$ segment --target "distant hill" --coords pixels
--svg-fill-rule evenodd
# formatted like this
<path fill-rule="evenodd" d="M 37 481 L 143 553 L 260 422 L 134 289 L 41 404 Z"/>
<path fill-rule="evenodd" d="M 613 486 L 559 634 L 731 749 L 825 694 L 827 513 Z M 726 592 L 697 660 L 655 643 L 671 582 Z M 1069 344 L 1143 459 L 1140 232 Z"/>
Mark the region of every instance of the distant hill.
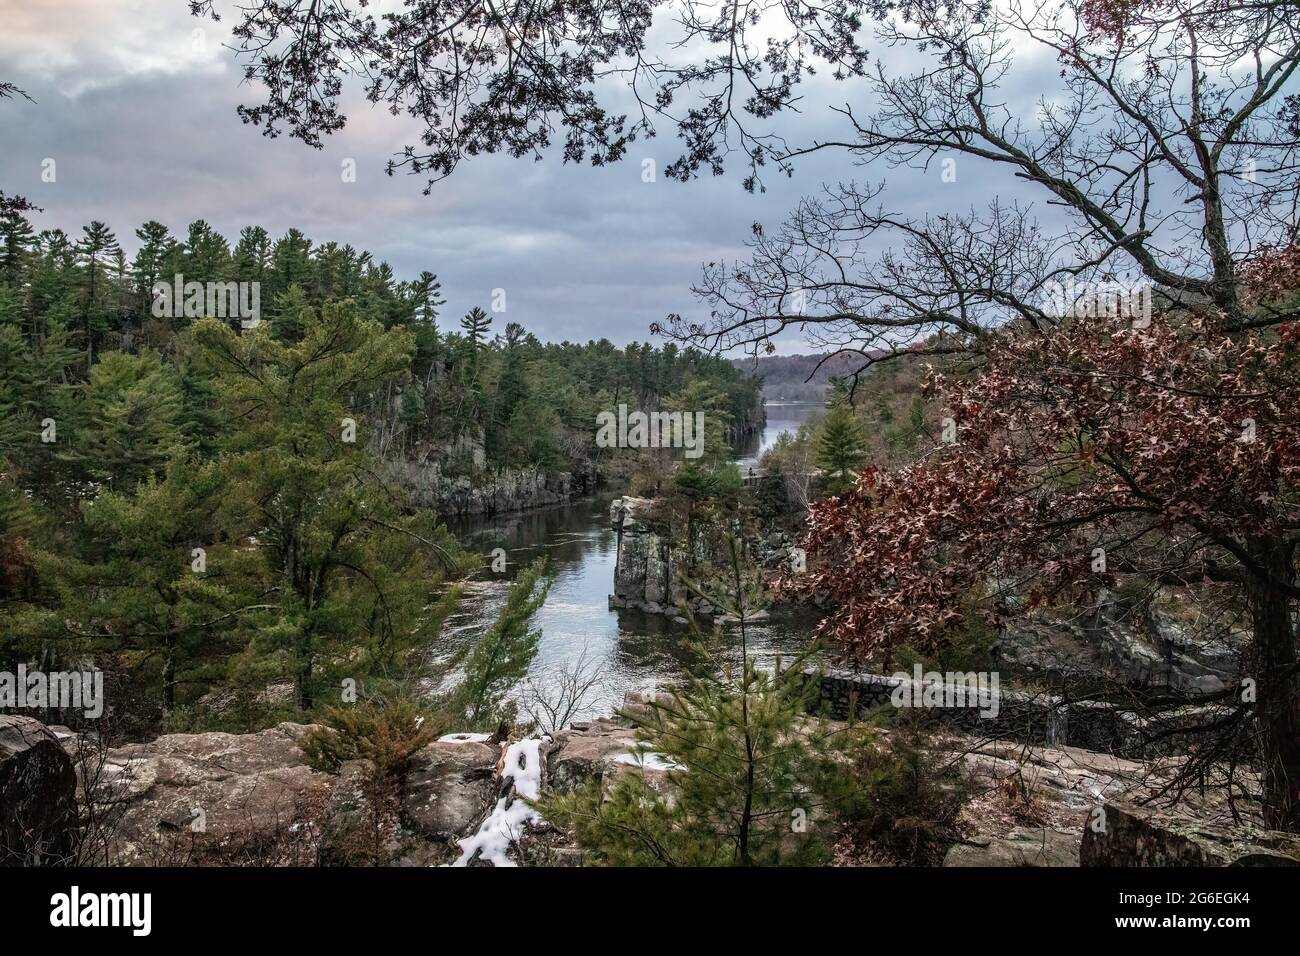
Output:
<path fill-rule="evenodd" d="M 846 354 L 836 355 L 817 368 L 825 356 L 796 354 L 734 359 L 732 363 L 746 373 L 762 377 L 764 401 L 823 401 L 828 381 L 834 376 L 845 376 L 860 368 L 863 360 L 860 355 Z"/>

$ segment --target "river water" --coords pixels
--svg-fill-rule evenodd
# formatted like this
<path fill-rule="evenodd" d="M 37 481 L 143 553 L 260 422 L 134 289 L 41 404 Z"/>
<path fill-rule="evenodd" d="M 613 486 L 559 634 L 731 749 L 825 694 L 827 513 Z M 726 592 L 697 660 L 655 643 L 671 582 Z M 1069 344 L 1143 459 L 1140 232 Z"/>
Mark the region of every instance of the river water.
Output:
<path fill-rule="evenodd" d="M 694 638 L 688 627 L 669 623 L 662 617 L 629 610 L 610 611 L 607 600 L 613 585 L 618 540 L 610 525 L 609 506 L 615 495 L 606 495 L 559 507 L 486 521 L 453 523 L 451 527 L 466 547 L 488 557 L 495 548 L 504 548 L 508 556 L 505 574 L 484 573 L 468 584 L 461 604 L 444 629 L 455 645 L 476 638 L 493 619 L 503 602 L 509 580 L 517 570 L 543 554 L 548 556 L 554 579 L 547 600 L 533 622 L 543 633 L 530 676 L 543 681 L 547 674 L 582 662 L 599 677 L 576 717 L 607 716 L 629 690 L 650 691 L 680 677 L 689 658 L 687 644 Z M 808 645 L 809 621 L 797 615 L 777 614 L 770 621 L 748 627 L 751 651 L 760 661 L 802 650 Z M 738 462 L 746 471 L 784 430 L 793 430 L 822 410 L 818 405 L 769 404 L 767 425 L 753 448 L 739 449 Z M 733 628 L 724 633 L 722 655 L 738 658 L 739 633 Z"/>

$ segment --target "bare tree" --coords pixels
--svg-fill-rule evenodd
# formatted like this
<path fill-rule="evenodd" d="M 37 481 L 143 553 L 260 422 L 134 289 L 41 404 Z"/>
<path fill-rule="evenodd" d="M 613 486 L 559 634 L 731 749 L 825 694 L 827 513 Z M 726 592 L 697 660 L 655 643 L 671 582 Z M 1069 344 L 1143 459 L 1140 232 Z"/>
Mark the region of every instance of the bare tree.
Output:
<path fill-rule="evenodd" d="M 863 368 L 904 355 L 979 352 L 989 330 L 1013 320 L 1042 330 L 1055 324 L 1054 287 L 1112 282 L 1149 286 L 1160 299 L 1237 330 L 1278 324 L 1297 318 L 1297 308 L 1248 299 L 1243 271 L 1297 242 L 1300 190 L 1294 96 L 1285 95 L 1300 63 L 1300 21 L 1293 4 L 1276 0 L 1139 0 L 1105 7 L 1085 0 L 1066 4 L 1015 2 L 1007 6 L 907 2 L 896 4 L 877 29 L 878 44 L 907 52 L 917 71 L 898 76 L 877 65 L 869 113 L 845 105 L 846 137 L 804 146 L 781 159 L 840 149 L 857 161 L 919 167 L 940 178 L 980 176 L 991 192 L 1025 183 L 1044 200 L 1051 216 L 1041 223 L 1032 207 L 995 198 L 982 210 L 937 212 L 918 218 L 888 212 L 881 187 L 841 183 L 803 201 L 782 227 L 770 233 L 756 224 L 747 263 L 707 265 L 696 292 L 712 309 L 705 323 L 670 315 L 668 329 L 674 336 L 715 348 L 767 349 L 773 336 L 794 326 L 825 349 L 859 353 Z M 1016 70 L 1016 59 L 1044 51 L 1059 62 L 1059 84 L 1031 105 L 1016 96 L 1017 80 L 1041 84 L 1042 76 Z"/>
<path fill-rule="evenodd" d="M 554 666 L 529 677 L 521 689 L 521 708 L 541 733 L 552 734 L 567 727 L 578 715 L 595 703 L 604 674 L 599 662 L 590 658 L 588 650 L 586 646 L 574 661 Z"/>

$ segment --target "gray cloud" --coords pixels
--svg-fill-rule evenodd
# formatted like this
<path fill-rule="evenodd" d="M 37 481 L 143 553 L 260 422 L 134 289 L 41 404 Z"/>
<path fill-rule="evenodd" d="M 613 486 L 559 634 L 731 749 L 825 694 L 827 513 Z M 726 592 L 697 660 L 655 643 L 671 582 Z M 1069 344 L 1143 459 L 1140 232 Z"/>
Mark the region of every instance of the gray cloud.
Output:
<path fill-rule="evenodd" d="M 856 169 L 843 153 L 818 155 L 802 163 L 793 180 L 771 174 L 766 195 L 746 195 L 737 174 L 682 183 L 641 181 L 641 159 L 654 156 L 660 170 L 677 154 L 675 138 L 666 135 L 634 147 L 627 163 L 599 169 L 491 156 L 472 159 L 426 197 L 421 178 L 383 173 L 388 157 L 418 136 L 414 124 L 362 103 L 349 110 L 349 126 L 317 152 L 287 139 L 268 140 L 238 120 L 234 105 L 252 97 L 222 41 L 225 26 L 189 19 L 183 0 L 79 0 L 53 8 L 36 0 L 5 0 L 7 32 L 0 37 L 6 79 L 26 88 L 38 101 L 0 103 L 0 188 L 26 195 L 45 208 L 35 223 L 76 233 L 91 218 L 107 221 L 129 251 L 139 223 L 156 218 L 180 234 L 192 220 L 204 218 L 232 239 L 243 225 L 260 224 L 277 236 L 296 226 L 317 241 L 348 242 L 390 263 L 401 278 L 429 269 L 440 274 L 452 316 L 488 302 L 494 287 L 508 290 L 508 317 L 548 339 L 606 337 L 620 343 L 648 337 L 648 324 L 674 311 L 689 314 L 698 307 L 688 293 L 703 261 L 736 259 L 753 221 L 776 224 L 804 193 L 815 191 L 821 182 L 879 177 L 887 171 Z M 806 141 L 836 127 L 825 106 L 863 89 L 820 80 L 810 85 L 804 114 L 784 120 L 787 136 Z M 914 215 L 936 210 L 938 171 L 889 170 L 888 206 Z M 944 206 L 960 209 L 989 200 L 989 185 L 974 174 L 944 189 Z M 57 183 L 40 182 L 40 162 L 48 156 L 57 161 Z M 340 174 L 344 159 L 356 160 L 357 183 L 344 183 Z"/>

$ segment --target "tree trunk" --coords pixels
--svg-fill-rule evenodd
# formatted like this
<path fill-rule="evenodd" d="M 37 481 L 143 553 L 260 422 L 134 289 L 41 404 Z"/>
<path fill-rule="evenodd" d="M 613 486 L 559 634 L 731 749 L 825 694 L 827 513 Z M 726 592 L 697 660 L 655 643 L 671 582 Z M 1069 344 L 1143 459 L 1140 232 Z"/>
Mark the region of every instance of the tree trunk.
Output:
<path fill-rule="evenodd" d="M 1296 671 L 1297 658 L 1295 633 L 1291 618 L 1289 597 L 1285 589 L 1294 579 L 1290 548 L 1275 539 L 1254 550 L 1258 561 L 1268 572 L 1268 579 L 1252 578 L 1248 591 L 1258 672 L 1257 719 L 1259 723 L 1263 765 L 1263 787 L 1266 823 L 1276 829 L 1300 832 L 1300 677 Z"/>
<path fill-rule="evenodd" d="M 167 637 L 165 659 L 162 673 L 163 695 L 163 708 L 164 714 L 171 713 L 175 708 L 176 654 L 176 637 Z"/>
<path fill-rule="evenodd" d="M 90 263 L 90 280 L 88 300 L 83 311 L 83 321 L 85 329 L 87 369 L 93 364 L 93 332 L 91 322 L 91 311 L 94 307 L 95 289 L 95 264 L 93 256 Z"/>
<path fill-rule="evenodd" d="M 298 636 L 295 641 L 293 666 L 295 691 L 297 702 L 299 709 L 305 711 L 310 709 L 314 704 L 311 688 L 311 684 L 313 667 L 310 635 L 303 633 Z"/>

